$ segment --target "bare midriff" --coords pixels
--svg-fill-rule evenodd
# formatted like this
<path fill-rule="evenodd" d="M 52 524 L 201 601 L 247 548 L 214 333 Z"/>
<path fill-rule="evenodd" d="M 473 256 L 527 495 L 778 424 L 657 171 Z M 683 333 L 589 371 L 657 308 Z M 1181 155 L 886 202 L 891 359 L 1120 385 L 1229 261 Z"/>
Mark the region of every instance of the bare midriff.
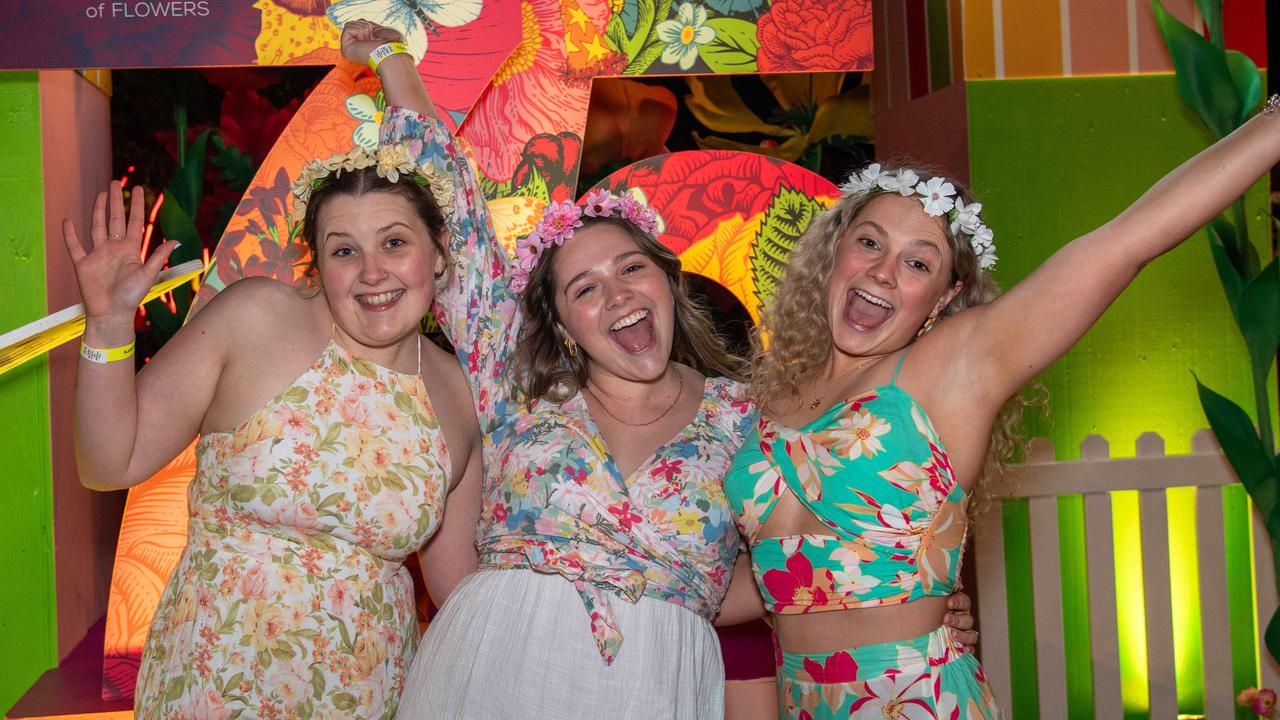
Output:
<path fill-rule="evenodd" d="M 863 646 L 910 639 L 933 631 L 943 624 L 947 598 L 943 596 L 921 598 L 910 603 L 838 610 L 832 610 L 795 614 L 773 615 L 779 646 L 786 652 L 806 654 L 831 652 Z"/>

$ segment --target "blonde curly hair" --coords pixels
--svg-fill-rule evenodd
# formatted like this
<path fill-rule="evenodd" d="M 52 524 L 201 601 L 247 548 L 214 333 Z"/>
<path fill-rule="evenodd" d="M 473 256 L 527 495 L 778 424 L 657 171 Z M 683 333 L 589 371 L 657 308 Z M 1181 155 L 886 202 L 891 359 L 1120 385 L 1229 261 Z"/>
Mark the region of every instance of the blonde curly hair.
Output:
<path fill-rule="evenodd" d="M 860 212 L 878 193 L 846 194 L 835 206 L 815 219 L 799 239 L 789 257 L 782 278 L 763 310 L 761 323 L 754 329 L 751 384 L 761 412 L 780 413 L 795 411 L 801 384 L 811 381 L 825 366 L 833 351 L 832 328 L 826 313 L 826 293 L 840 242 Z M 969 508 L 970 516 L 978 516 L 989 504 L 995 490 L 1006 490 L 1009 480 L 1008 463 L 1021 457 L 1027 442 L 1021 430 L 1021 415 L 1028 406 L 1044 407 L 1046 394 L 1038 382 L 1009 400 L 995 422 L 985 464 Z M 979 260 L 967 236 L 953 232 L 948 222 L 942 221 L 943 232 L 952 251 L 952 282 L 961 281 L 962 288 L 938 316 L 939 321 L 967 308 L 991 302 L 1002 292 L 994 280 L 979 267 Z M 955 180 L 948 179 L 966 205 L 975 201 L 970 191 Z M 921 182 L 926 182 L 937 174 L 911 166 Z M 906 169 L 906 164 L 885 164 L 885 170 Z"/>

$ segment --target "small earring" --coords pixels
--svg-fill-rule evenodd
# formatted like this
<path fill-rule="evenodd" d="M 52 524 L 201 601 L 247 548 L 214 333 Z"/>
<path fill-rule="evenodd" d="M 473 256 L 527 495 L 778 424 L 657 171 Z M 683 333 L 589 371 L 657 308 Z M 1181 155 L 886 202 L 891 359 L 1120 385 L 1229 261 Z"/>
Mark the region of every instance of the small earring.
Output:
<path fill-rule="evenodd" d="M 578 355 L 578 345 L 571 337 L 565 337 L 564 344 L 568 351 L 569 356 L 575 359 Z"/>
<path fill-rule="evenodd" d="M 936 321 L 937 317 L 935 314 L 928 317 L 925 323 L 917 333 L 916 337 L 918 338 L 923 336 L 929 332 L 933 327 Z"/>

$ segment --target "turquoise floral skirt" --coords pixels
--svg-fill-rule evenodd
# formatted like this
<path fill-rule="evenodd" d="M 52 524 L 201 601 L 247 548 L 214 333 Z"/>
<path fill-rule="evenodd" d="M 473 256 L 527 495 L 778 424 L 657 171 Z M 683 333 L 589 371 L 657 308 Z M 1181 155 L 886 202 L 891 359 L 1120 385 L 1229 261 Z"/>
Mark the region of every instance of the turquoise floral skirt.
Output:
<path fill-rule="evenodd" d="M 1004 717 L 976 659 L 957 642 L 948 628 L 942 628 L 909 640 L 870 645 L 830 653 L 802 654 L 777 651 L 779 715 L 782 720 L 810 720 L 892 718 L 907 720 L 972 720 Z"/>

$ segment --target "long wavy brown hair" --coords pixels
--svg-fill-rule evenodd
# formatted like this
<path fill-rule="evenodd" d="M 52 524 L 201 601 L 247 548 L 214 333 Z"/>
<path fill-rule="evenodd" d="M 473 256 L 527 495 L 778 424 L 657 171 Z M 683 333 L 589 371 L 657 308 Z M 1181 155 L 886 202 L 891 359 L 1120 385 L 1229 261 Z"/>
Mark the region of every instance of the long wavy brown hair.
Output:
<path fill-rule="evenodd" d="M 539 398 L 558 403 L 568 400 L 586 384 L 589 371 L 589 359 L 582 351 L 573 356 L 567 350 L 554 300 L 556 289 L 555 264 L 563 246 L 554 246 L 542 252 L 530 275 L 529 283 L 521 299 L 524 317 L 514 356 L 514 379 L 524 401 L 530 404 Z M 706 309 L 689 296 L 679 258 L 654 238 L 626 220 L 614 217 L 582 217 L 583 224 L 576 232 L 600 225 L 612 225 L 625 231 L 642 251 L 666 274 L 674 302 L 674 328 L 671 359 L 692 367 L 705 375 L 744 380 L 745 362 L 728 351 L 724 339 L 716 331 Z"/>
<path fill-rule="evenodd" d="M 832 328 L 826 313 L 826 294 L 839 243 L 862 209 L 877 194 L 856 194 L 843 197 L 835 206 L 814 220 L 797 242 L 778 286 L 762 312 L 762 322 L 753 332 L 752 387 L 762 412 L 792 412 L 799 397 L 801 384 L 812 381 L 825 366 L 833 351 Z M 1008 463 L 1021 457 L 1027 442 L 1021 426 L 1022 413 L 1028 406 L 1045 407 L 1047 395 L 1042 385 L 1035 383 L 1009 400 L 996 419 L 982 474 L 974 493 L 969 512 L 976 517 L 989 505 L 994 492 L 1007 491 L 1010 478 Z M 967 237 L 956 233 L 943 221 L 942 226 L 952 253 L 952 282 L 963 282 L 962 288 L 938 316 L 938 322 L 969 307 L 989 303 L 1002 293 L 996 282 L 979 267 L 978 258 Z M 912 168 L 924 183 L 937 174 L 913 165 L 885 163 L 884 170 Z M 967 205 L 975 200 L 967 187 L 947 177 Z"/>

